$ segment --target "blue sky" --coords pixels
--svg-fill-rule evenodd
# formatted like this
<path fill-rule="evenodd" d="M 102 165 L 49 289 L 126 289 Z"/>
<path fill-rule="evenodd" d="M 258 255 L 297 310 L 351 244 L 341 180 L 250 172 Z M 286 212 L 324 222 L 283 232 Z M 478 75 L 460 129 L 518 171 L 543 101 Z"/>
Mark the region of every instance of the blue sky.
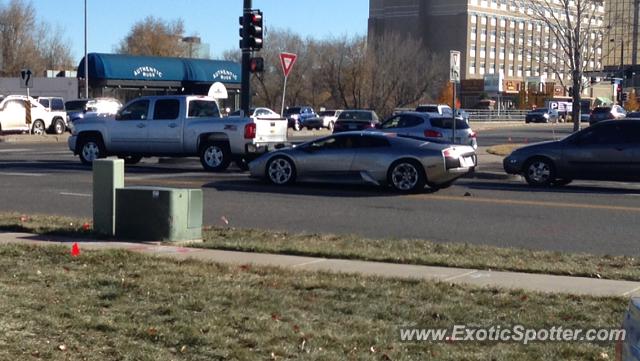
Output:
<path fill-rule="evenodd" d="M 184 21 L 187 35 L 198 34 L 204 43 L 209 43 L 212 57 L 220 56 L 223 51 L 238 47 L 238 18 L 242 13 L 243 0 L 87 0 L 88 6 L 88 52 L 111 52 L 126 35 L 134 23 L 150 15 L 167 20 L 176 20 L 181 17 Z M 267 30 L 271 27 L 289 29 L 305 37 L 312 37 L 318 39 L 334 36 L 366 34 L 369 0 L 253 0 L 253 7 L 263 10 Z M 84 14 L 84 0 L 31 0 L 37 12 L 37 19 L 45 21 L 54 26 L 58 25 L 62 28 L 66 38 L 70 41 L 74 58 L 79 62 L 84 52 L 83 34 Z"/>

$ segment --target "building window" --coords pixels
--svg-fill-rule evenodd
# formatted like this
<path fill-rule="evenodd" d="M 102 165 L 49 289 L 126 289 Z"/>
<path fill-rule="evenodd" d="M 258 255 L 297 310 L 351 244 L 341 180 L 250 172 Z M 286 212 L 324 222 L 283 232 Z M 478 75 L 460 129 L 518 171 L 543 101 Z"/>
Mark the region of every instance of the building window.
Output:
<path fill-rule="evenodd" d="M 527 28 L 530 32 L 533 28 L 533 27 L 532 23 L 528 23 L 527 26 Z"/>
<path fill-rule="evenodd" d="M 485 50 L 483 46 L 480 50 L 480 58 L 484 59 L 485 57 Z"/>
<path fill-rule="evenodd" d="M 479 69 L 479 73 L 482 75 L 485 74 L 485 68 L 484 64 L 481 64 Z"/>
<path fill-rule="evenodd" d="M 512 63 L 510 66 L 509 64 L 508 76 L 513 76 L 514 74 L 514 66 Z"/>
<path fill-rule="evenodd" d="M 520 21 L 518 23 L 518 28 L 521 30 L 525 29 L 524 28 L 524 22 Z"/>
<path fill-rule="evenodd" d="M 494 17 L 492 17 L 490 22 L 492 26 L 496 26 L 496 18 Z"/>
<path fill-rule="evenodd" d="M 469 56 L 473 58 L 476 56 L 476 45 L 474 44 L 470 46 Z"/>
<path fill-rule="evenodd" d="M 505 56 L 505 49 L 503 48 L 500 49 L 499 59 L 504 60 Z"/>
<path fill-rule="evenodd" d="M 477 22 L 477 15 L 473 15 L 470 17 L 470 21 L 472 24 L 476 24 Z"/>
<path fill-rule="evenodd" d="M 501 19 L 500 22 L 500 26 L 502 27 L 506 27 L 506 21 L 505 19 Z"/>
<path fill-rule="evenodd" d="M 481 19 L 481 25 L 485 25 L 487 24 L 487 20 L 486 16 L 482 16 Z"/>
<path fill-rule="evenodd" d="M 509 60 L 512 61 L 513 61 L 514 57 L 514 54 L 512 48 L 509 53 Z"/>
<path fill-rule="evenodd" d="M 496 52 L 496 48 L 495 47 L 491 47 L 490 52 L 490 57 L 491 59 L 495 59 Z"/>
<path fill-rule="evenodd" d="M 475 67 L 469 67 L 469 74 L 475 74 Z"/>

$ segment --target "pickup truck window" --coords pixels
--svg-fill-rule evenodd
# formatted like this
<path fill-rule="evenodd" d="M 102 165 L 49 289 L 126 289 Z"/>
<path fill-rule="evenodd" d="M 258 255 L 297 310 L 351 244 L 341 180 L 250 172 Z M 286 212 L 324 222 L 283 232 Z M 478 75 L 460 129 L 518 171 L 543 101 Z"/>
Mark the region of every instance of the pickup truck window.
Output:
<path fill-rule="evenodd" d="M 188 117 L 220 117 L 219 109 L 217 105 L 214 101 L 198 100 L 190 100 L 188 106 Z"/>
<path fill-rule="evenodd" d="M 122 110 L 119 117 L 116 119 L 121 120 L 143 120 L 147 119 L 148 110 L 149 106 L 149 100 L 141 100 L 130 104 L 124 108 Z"/>
<path fill-rule="evenodd" d="M 179 101 L 176 99 L 161 99 L 156 101 L 155 106 L 153 120 L 172 120 L 177 119 L 179 115 L 180 105 Z"/>

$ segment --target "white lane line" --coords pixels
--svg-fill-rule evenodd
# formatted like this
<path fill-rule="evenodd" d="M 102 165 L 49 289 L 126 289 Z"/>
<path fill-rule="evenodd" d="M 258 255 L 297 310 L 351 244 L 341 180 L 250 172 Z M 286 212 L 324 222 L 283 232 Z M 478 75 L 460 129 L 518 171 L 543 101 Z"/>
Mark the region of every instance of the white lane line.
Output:
<path fill-rule="evenodd" d="M 36 173 L 32 173 L 14 172 L 0 172 L 0 176 L 4 175 L 7 176 L 24 176 L 39 177 L 48 175 L 49 174 Z"/>
<path fill-rule="evenodd" d="M 64 196 L 68 196 L 85 197 L 91 197 L 92 195 L 90 194 L 80 193 L 64 192 L 60 192 L 59 194 Z"/>
<path fill-rule="evenodd" d="M 300 267 L 313 264 L 327 261 L 327 259 L 318 259 L 316 260 L 310 261 L 298 264 L 293 265 L 292 267 Z"/>
<path fill-rule="evenodd" d="M 16 148 L 14 149 L 0 149 L 0 153 L 5 153 L 18 152 L 22 152 L 33 151 L 33 149 L 22 149 Z"/>
<path fill-rule="evenodd" d="M 460 278 L 472 275 L 473 274 L 479 272 L 478 270 L 472 270 L 474 271 L 469 271 L 461 274 L 448 277 L 442 280 L 442 282 L 445 282 Z"/>

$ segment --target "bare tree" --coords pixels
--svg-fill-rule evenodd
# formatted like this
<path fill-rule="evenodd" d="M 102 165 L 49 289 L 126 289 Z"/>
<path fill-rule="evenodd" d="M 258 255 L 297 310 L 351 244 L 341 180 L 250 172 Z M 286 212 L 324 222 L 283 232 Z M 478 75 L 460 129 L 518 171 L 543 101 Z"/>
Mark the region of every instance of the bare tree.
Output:
<path fill-rule="evenodd" d="M 18 76 L 21 69 L 28 68 L 40 75 L 47 69 L 61 70 L 73 66 L 69 42 L 63 39 L 63 31 L 59 28 L 51 29 L 50 25 L 36 20 L 36 10 L 32 3 L 21 0 L 12 0 L 5 6 L 0 5 L 0 52 L 1 66 L 0 75 L 12 77 Z"/>
<path fill-rule="evenodd" d="M 604 6 L 603 2 L 599 0 L 543 0 L 523 1 L 521 7 L 527 10 L 527 16 L 537 25 L 543 26 L 551 39 L 551 44 L 538 44 L 537 49 L 544 54 L 536 53 L 539 63 L 553 72 L 567 90 L 571 87 L 572 105 L 572 115 L 575 131 L 580 130 L 580 113 L 581 95 L 584 89 L 589 86 L 588 80 L 584 75 L 586 71 L 596 69 L 601 67 L 603 40 L 608 29 L 602 25 Z M 551 57 L 555 61 L 544 61 L 546 55 Z"/>
<path fill-rule="evenodd" d="M 421 100 L 434 99 L 443 85 L 442 74 L 446 74 L 446 63 L 422 50 L 415 40 L 402 38 L 391 34 L 376 43 L 368 44 L 366 38 L 361 36 L 350 38 L 345 37 L 320 41 L 309 39 L 304 40 L 290 31 L 273 29 L 266 35 L 266 41 L 269 45 L 256 55 L 263 57 L 265 62 L 265 72 L 252 75 L 253 104 L 270 107 L 279 111 L 281 103 L 284 78 L 282 72 L 279 58 L 280 52 L 289 52 L 298 54 L 298 59 L 287 81 L 286 105 L 310 105 L 316 108 L 322 107 L 337 109 L 370 108 L 382 115 L 390 114 L 395 108 L 412 105 Z M 240 51 L 227 51 L 224 55 L 224 59 L 238 61 L 240 57 Z"/>
<path fill-rule="evenodd" d="M 184 23 L 182 19 L 171 22 L 166 21 L 152 16 L 148 16 L 143 20 L 134 24 L 128 34 L 121 42 L 119 46 L 116 50 L 117 53 L 135 55 L 162 56 L 167 56 L 180 57 L 186 55 L 186 47 L 182 40 L 184 33 Z"/>

